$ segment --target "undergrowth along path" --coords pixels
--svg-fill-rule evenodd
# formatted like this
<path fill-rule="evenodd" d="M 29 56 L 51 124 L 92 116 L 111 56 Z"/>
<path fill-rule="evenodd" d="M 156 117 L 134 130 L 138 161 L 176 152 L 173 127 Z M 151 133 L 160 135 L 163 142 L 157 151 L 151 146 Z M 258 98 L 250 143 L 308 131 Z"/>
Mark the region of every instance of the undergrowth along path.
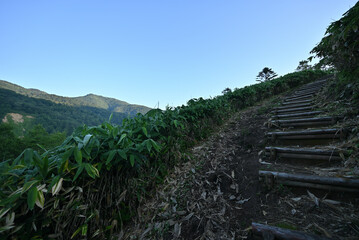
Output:
<path fill-rule="evenodd" d="M 356 239 L 350 236 L 358 236 L 355 219 L 358 213 L 358 202 L 347 199 L 345 194 L 327 195 L 328 192 L 321 190 L 310 190 L 310 195 L 306 190 L 273 184 L 269 188 L 259 180 L 259 170 L 268 160 L 264 158 L 265 149 L 269 141 L 266 137 L 268 120 L 272 114 L 271 109 L 285 95 L 271 99 L 236 114 L 213 134 L 210 138 L 193 148 L 191 152 L 191 160 L 176 167 L 174 171 L 165 179 L 165 183 L 158 190 L 151 200 L 147 201 L 138 208 L 139 220 L 131 226 L 127 226 L 120 234 L 120 239 L 252 239 L 256 237 L 252 232 L 251 222 L 263 223 L 282 229 L 298 230 L 326 237 L 332 237 L 344 239 Z M 298 165 L 293 167 L 299 172 L 304 168 Z M 325 158 L 327 152 L 323 150 L 319 156 Z M 315 114 L 323 114 L 319 110 L 314 109 Z M 332 158 L 339 157 L 334 153 Z"/>
<path fill-rule="evenodd" d="M 258 161 L 258 154 L 265 145 L 265 125 L 270 107 L 278 101 L 279 97 L 275 97 L 235 114 L 208 139 L 192 149 L 191 154 L 191 161 L 175 167 L 175 171 L 166 178 L 165 183 L 156 193 L 152 200 L 148 201 L 139 208 L 141 221 L 137 222 L 130 226 L 121 233 L 122 239 L 239 239 L 248 235 L 251 222 L 261 214 L 261 204 L 266 195 L 261 195 L 258 171 L 260 165 Z"/>

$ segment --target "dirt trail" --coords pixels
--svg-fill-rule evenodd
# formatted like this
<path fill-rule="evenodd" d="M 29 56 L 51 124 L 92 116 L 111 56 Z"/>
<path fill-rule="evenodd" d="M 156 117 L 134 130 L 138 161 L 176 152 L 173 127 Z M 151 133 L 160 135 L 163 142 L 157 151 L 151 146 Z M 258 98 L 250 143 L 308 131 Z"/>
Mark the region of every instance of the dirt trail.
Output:
<path fill-rule="evenodd" d="M 248 235 L 248 228 L 251 224 L 261 213 L 261 205 L 260 186 L 258 172 L 259 166 L 258 155 L 265 145 L 264 139 L 266 115 L 259 113 L 259 107 L 255 107 L 242 112 L 230 120 L 217 135 L 213 137 L 201 147 L 194 149 L 194 153 L 198 159 L 206 161 L 201 170 L 195 176 L 195 186 L 188 195 L 190 206 L 189 210 L 195 212 L 196 217 L 182 224 L 183 232 L 181 236 L 185 239 L 239 239 Z"/>
<path fill-rule="evenodd" d="M 248 228 L 253 220 L 261 213 L 261 205 L 260 186 L 258 172 L 259 167 L 258 154 L 265 145 L 265 123 L 270 106 L 272 102 L 268 101 L 266 106 L 259 105 L 240 112 L 235 115 L 206 141 L 192 149 L 191 160 L 184 164 L 175 168 L 174 172 L 167 178 L 162 188 L 158 190 L 155 197 L 139 208 L 142 221 L 137 223 L 120 234 L 126 239 L 240 239 L 248 235 Z"/>
<path fill-rule="evenodd" d="M 290 229 L 295 229 L 323 236 L 345 239 L 358 239 L 359 235 L 359 211 L 359 202 L 346 201 L 346 194 L 330 195 L 335 201 L 325 203 L 321 200 L 328 197 L 326 191 L 313 191 L 313 196 L 303 189 L 293 189 L 281 185 L 268 189 L 259 179 L 258 171 L 261 167 L 265 147 L 267 143 L 265 136 L 267 130 L 266 123 L 269 118 L 271 109 L 279 96 L 262 104 L 247 109 L 236 114 L 214 134 L 206 141 L 192 149 L 190 161 L 175 168 L 172 174 L 167 177 L 165 182 L 157 192 L 153 199 L 147 201 L 139 207 L 138 214 L 140 221 L 128 226 L 120 235 L 120 239 L 253 239 L 250 226 L 253 221 Z"/>

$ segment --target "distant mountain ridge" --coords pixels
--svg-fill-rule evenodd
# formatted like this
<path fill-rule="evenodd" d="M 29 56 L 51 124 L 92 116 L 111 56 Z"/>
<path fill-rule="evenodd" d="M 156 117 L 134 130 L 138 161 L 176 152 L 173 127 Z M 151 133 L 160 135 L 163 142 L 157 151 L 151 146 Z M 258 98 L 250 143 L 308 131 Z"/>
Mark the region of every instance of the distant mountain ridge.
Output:
<path fill-rule="evenodd" d="M 60 96 L 53 94 L 49 94 L 43 91 L 37 89 L 29 88 L 25 88 L 15 84 L 2 80 L 0 80 L 0 88 L 7 89 L 22 95 L 29 97 L 47 100 L 59 104 L 63 104 L 68 106 L 81 107 L 91 107 L 103 109 L 113 112 L 124 113 L 130 116 L 134 116 L 138 113 L 146 114 L 151 108 L 142 105 L 130 104 L 124 101 L 118 100 L 119 99 L 105 97 L 93 94 L 89 94 L 84 96 L 76 97 L 66 97 Z"/>

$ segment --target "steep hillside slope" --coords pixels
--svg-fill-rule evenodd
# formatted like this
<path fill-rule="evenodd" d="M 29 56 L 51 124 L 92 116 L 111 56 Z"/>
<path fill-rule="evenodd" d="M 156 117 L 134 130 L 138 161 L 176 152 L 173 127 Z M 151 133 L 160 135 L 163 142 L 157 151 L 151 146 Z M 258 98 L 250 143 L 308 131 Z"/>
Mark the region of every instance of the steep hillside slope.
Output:
<path fill-rule="evenodd" d="M 136 115 L 138 112 L 143 114 L 149 111 L 151 109 L 145 106 L 130 104 L 124 101 L 121 101 L 113 98 L 109 98 L 93 94 L 89 94 L 85 96 L 77 97 L 65 97 L 47 93 L 43 91 L 36 89 L 27 89 L 15 84 L 2 80 L 0 80 L 0 88 L 10 90 L 22 95 L 29 97 L 47 100 L 52 102 L 66 105 L 71 106 L 81 107 L 85 106 L 103 109 L 113 112 L 118 112 L 128 114 L 132 116 Z"/>

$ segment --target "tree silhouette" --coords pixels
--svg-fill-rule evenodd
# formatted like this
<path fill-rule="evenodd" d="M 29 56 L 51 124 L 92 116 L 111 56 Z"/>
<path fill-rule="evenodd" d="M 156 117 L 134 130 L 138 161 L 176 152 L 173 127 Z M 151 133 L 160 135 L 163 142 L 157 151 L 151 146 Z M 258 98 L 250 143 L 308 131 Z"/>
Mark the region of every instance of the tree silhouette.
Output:
<path fill-rule="evenodd" d="M 260 72 L 259 73 L 256 78 L 257 78 L 256 81 L 258 81 L 262 82 L 271 80 L 277 76 L 277 74 L 270 68 L 266 67 Z"/>
<path fill-rule="evenodd" d="M 227 87 L 228 88 L 225 88 L 222 92 L 223 95 L 229 93 L 233 92 L 232 91 L 231 89 Z"/>
<path fill-rule="evenodd" d="M 309 61 L 307 60 L 302 60 L 301 62 L 300 60 L 298 67 L 297 66 L 296 71 L 300 71 L 313 69 L 312 68 L 312 67 L 309 63 L 308 65 Z"/>
<path fill-rule="evenodd" d="M 315 48 L 310 52 L 320 59 L 319 66 L 335 67 L 340 72 L 342 72 L 349 77 L 356 80 L 359 76 L 359 53 L 358 49 L 359 43 L 359 19 L 358 15 L 359 11 L 359 2 L 357 2 L 354 7 L 353 7 L 343 14 L 342 18 L 330 24 L 326 31 L 325 35 Z"/>

